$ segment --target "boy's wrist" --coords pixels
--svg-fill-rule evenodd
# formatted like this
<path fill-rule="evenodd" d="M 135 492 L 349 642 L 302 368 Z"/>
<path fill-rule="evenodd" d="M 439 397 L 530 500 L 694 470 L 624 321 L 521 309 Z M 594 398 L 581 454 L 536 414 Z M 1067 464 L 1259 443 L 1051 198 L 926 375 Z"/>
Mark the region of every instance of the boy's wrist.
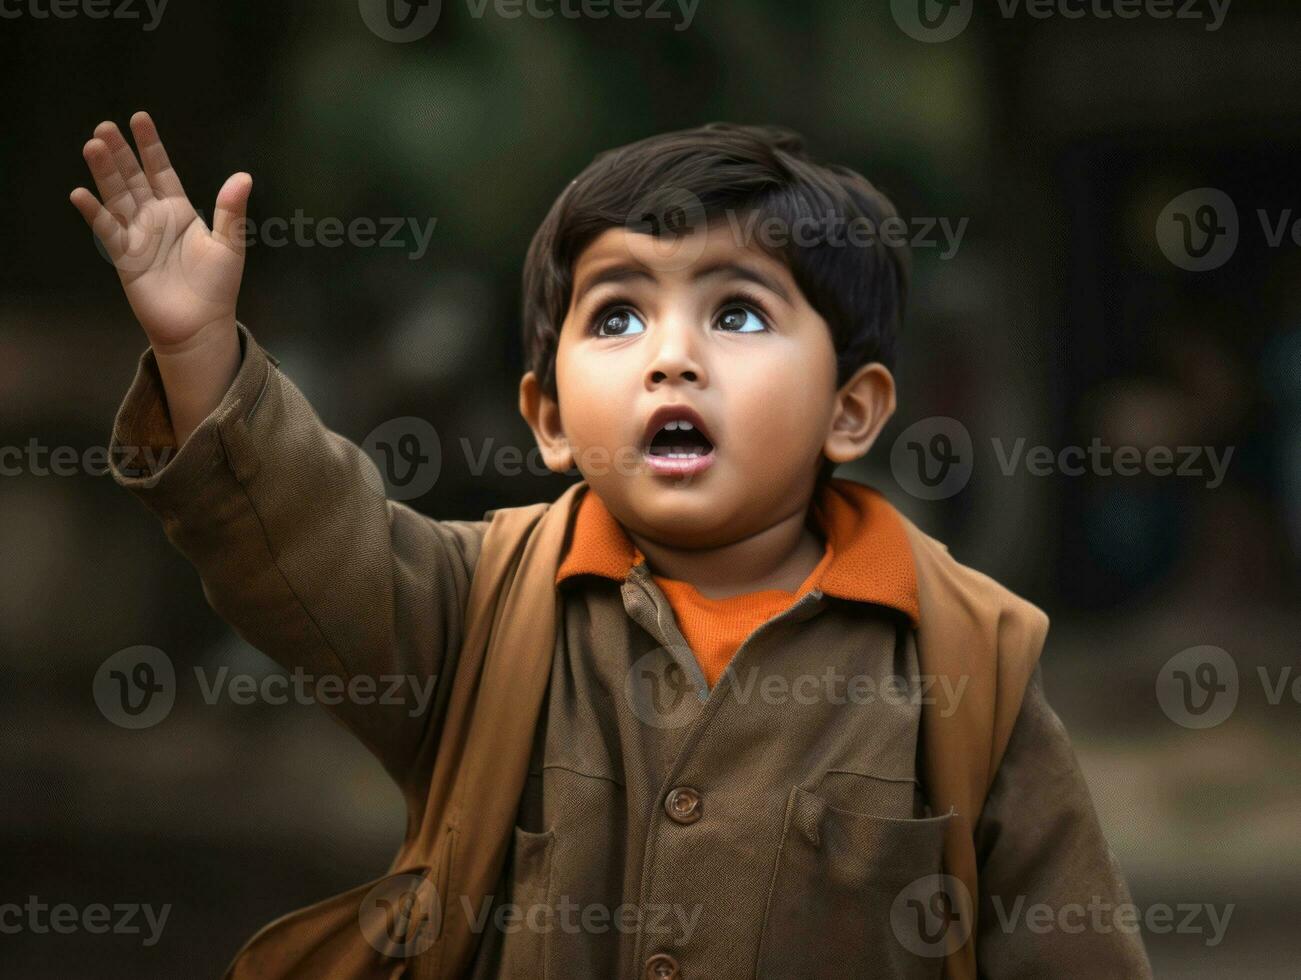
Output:
<path fill-rule="evenodd" d="M 206 326 L 185 344 L 165 346 L 151 344 L 164 390 L 177 448 L 183 446 L 188 437 L 220 403 L 237 375 L 241 360 L 240 341 L 234 315 Z"/>
<path fill-rule="evenodd" d="M 232 424 L 238 416 L 246 420 L 270 381 L 269 371 L 280 362 L 260 346 L 245 326 L 237 321 L 236 339 L 238 362 L 237 373 L 217 404 L 188 435 L 183 444 L 178 445 L 158 358 L 151 346 L 140 356 L 135 376 L 116 414 L 110 448 L 110 468 L 117 483 L 145 497 L 152 506 L 174 515 L 183 511 L 194 515 L 217 472 L 228 473 L 240 467 L 239 458 L 231 458 L 232 449 L 238 457 L 243 433 L 232 431 L 243 427 Z"/>

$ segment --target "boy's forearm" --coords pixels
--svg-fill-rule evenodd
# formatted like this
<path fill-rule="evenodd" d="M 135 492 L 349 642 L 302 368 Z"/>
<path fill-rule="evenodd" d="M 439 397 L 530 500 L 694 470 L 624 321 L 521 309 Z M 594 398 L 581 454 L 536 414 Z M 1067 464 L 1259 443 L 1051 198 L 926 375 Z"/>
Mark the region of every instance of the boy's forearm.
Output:
<path fill-rule="evenodd" d="M 192 432 L 217 408 L 237 375 L 241 359 L 239 339 L 235 320 L 233 316 L 226 322 L 214 323 L 184 344 L 172 349 L 154 345 L 153 351 L 165 392 L 168 411 L 177 448 L 183 447 Z"/>

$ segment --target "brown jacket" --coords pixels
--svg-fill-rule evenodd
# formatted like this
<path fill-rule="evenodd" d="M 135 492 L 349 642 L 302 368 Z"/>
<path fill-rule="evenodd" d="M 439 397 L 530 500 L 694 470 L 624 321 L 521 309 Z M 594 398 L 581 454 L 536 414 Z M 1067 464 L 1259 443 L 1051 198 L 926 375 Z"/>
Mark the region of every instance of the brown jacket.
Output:
<path fill-rule="evenodd" d="M 1042 612 L 949 557 L 945 548 L 907 522 L 923 619 L 915 630 L 870 606 L 850 608 L 816 593 L 760 628 L 736 655 L 737 664 L 836 662 L 886 675 L 919 676 L 964 693 L 955 703 L 878 704 L 871 713 L 757 704 L 733 712 L 727 680 L 679 724 L 646 723 L 634 702 L 610 697 L 630 675 L 628 663 L 689 671 L 667 604 L 642 565 L 618 589 L 586 583 L 562 595 L 552 585 L 583 482 L 553 503 L 492 511 L 480 522 L 432 521 L 386 498 L 377 471 L 357 447 L 324 427 L 306 401 L 241 325 L 243 364 L 225 400 L 160 472 L 114 473 L 161 516 L 170 538 L 199 568 L 208 600 L 244 637 L 283 663 L 323 674 L 439 676 L 434 702 L 419 718 L 399 706 L 344 704 L 334 709 L 382 761 L 406 795 L 409 830 L 387 876 L 273 923 L 251 940 L 231 967 L 230 977 L 533 976 L 674 975 L 934 976 L 947 942 L 946 976 L 1149 975 L 1138 937 L 1114 932 L 1043 937 L 991 915 L 990 899 L 1127 903 L 1129 895 L 1100 834 L 1063 731 L 1041 698 L 1036 667 L 1048 623 Z M 645 926 L 605 943 L 595 926 L 575 938 L 540 929 L 526 935 L 476 923 L 477 902 L 532 897 L 553 908 L 559 890 L 595 897 L 589 908 L 651 907 L 659 896 L 676 897 L 706 923 L 693 941 L 667 943 Z M 155 367 L 147 351 L 114 428 L 115 447 L 167 447 L 171 431 Z M 759 755 L 745 779 L 701 765 L 715 748 L 731 759 L 775 725 L 794 725 L 789 756 Z M 709 801 L 687 819 L 667 806 L 684 785 Z M 1053 840 L 1017 815 L 1038 804 L 1058 828 Z M 922 926 L 927 910 L 951 928 L 934 935 Z M 800 905 L 822 909 L 819 890 L 837 901 L 807 920 Z M 593 860 L 621 850 L 623 862 Z M 1072 876 L 1044 886 L 1042 874 Z"/>

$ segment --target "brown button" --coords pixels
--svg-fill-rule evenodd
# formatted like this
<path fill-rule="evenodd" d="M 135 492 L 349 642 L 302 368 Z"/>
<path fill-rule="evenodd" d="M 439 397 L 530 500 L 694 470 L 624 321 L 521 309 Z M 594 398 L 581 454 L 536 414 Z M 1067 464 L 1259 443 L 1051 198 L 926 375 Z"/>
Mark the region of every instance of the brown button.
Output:
<path fill-rule="evenodd" d="M 681 975 L 677 961 L 672 956 L 662 953 L 651 955 L 646 962 L 644 975 L 647 980 L 680 980 Z"/>
<path fill-rule="evenodd" d="M 669 816 L 678 823 L 685 824 L 693 823 L 701 817 L 701 797 L 698 791 L 690 787 L 678 787 L 670 791 L 665 800 L 665 809 Z"/>

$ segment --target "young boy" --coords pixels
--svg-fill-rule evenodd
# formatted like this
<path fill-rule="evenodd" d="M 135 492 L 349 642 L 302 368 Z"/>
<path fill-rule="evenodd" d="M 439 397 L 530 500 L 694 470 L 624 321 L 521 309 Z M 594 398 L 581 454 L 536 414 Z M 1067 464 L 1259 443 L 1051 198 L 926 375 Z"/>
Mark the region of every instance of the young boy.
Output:
<path fill-rule="evenodd" d="M 110 253 L 150 345 L 115 422 L 114 446 L 181 447 L 159 468 L 114 473 L 161 518 L 170 539 L 197 566 L 210 604 L 256 647 L 312 675 L 438 677 L 428 711 L 357 701 L 333 710 L 383 761 L 409 801 L 408 836 L 388 876 L 273 924 L 252 940 L 230 969 L 233 977 L 993 977 L 1144 977 L 1150 974 L 1125 884 L 1100 829 L 1064 729 L 1044 698 L 1037 663 L 1048 621 L 1037 609 L 954 560 L 872 490 L 830 472 L 868 452 L 896 405 L 892 366 L 908 278 L 905 253 L 877 233 L 894 209 L 861 175 L 812 161 L 791 131 L 717 124 L 655 137 L 602 154 L 560 195 L 535 236 L 524 266 L 525 371 L 518 400 L 549 469 L 583 476 L 553 504 L 489 511 L 481 521 L 435 521 L 387 498 L 376 467 L 356 445 L 328 429 L 235 314 L 250 176 L 234 174 L 219 192 L 212 231 L 196 218 L 147 114 L 132 117 L 140 163 L 112 122 L 100 124 L 84 151 L 104 204 L 80 187 L 71 197 Z"/>

